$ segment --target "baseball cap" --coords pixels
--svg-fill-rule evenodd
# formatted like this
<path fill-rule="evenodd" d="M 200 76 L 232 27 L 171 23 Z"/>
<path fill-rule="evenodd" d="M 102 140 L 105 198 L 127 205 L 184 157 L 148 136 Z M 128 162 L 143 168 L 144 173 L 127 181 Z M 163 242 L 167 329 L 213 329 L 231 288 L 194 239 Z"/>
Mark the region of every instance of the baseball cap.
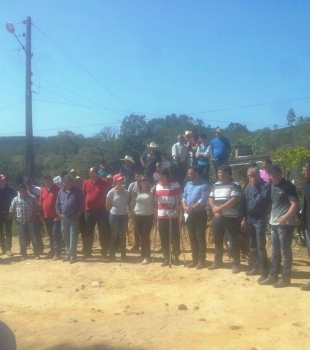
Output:
<path fill-rule="evenodd" d="M 119 174 L 115 174 L 113 177 L 113 181 L 120 181 L 124 179 L 124 177 Z"/>
<path fill-rule="evenodd" d="M 268 170 L 268 174 L 271 175 L 278 172 L 282 173 L 282 171 L 280 167 L 276 165 L 271 165 L 273 166 L 270 166 Z"/>

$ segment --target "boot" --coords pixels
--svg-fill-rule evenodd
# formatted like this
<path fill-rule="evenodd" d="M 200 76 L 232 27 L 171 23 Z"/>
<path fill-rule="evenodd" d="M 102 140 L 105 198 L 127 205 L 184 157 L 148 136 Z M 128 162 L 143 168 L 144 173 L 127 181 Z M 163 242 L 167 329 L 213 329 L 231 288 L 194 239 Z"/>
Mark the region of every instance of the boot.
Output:
<path fill-rule="evenodd" d="M 197 265 L 196 268 L 197 270 L 205 268 L 205 261 L 203 260 L 199 260 Z"/>

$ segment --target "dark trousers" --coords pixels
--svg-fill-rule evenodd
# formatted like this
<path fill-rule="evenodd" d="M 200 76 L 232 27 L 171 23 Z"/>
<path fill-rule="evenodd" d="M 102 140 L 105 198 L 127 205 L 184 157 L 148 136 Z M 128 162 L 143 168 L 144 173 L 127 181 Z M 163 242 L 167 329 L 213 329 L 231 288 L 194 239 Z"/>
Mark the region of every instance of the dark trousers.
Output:
<path fill-rule="evenodd" d="M 272 253 L 270 269 L 269 274 L 270 277 L 277 277 L 280 272 L 281 266 L 281 257 L 283 262 L 282 275 L 282 279 L 291 279 L 292 259 L 292 251 L 291 246 L 293 237 L 293 233 L 296 227 L 285 225 L 286 226 L 275 225 L 271 225 L 271 233 Z"/>
<path fill-rule="evenodd" d="M 109 216 L 109 222 L 111 231 L 110 244 L 110 259 L 113 260 L 115 259 L 115 248 L 117 239 L 119 238 L 120 242 L 121 258 L 125 258 L 126 256 L 126 233 L 128 225 L 128 216 L 127 214 L 123 215 L 115 215 L 110 213 Z"/>
<path fill-rule="evenodd" d="M 198 163 L 198 167 L 199 167 L 201 172 L 201 176 L 205 181 L 209 182 L 209 178 L 210 164 L 200 165 Z"/>
<path fill-rule="evenodd" d="M 215 160 L 213 161 L 215 172 L 216 177 L 217 179 L 218 168 L 222 165 L 227 165 L 228 163 L 228 161 L 226 160 Z"/>
<path fill-rule="evenodd" d="M 106 255 L 109 242 L 110 234 L 109 217 L 109 213 L 106 208 L 99 208 L 94 210 L 86 211 L 85 214 L 86 230 L 83 238 L 83 233 L 82 231 L 83 251 L 84 254 L 92 254 L 92 248 L 94 240 L 94 232 L 96 224 L 97 224 L 99 235 L 99 240 L 101 248 L 101 253 Z"/>
<path fill-rule="evenodd" d="M 150 236 L 153 224 L 154 216 L 155 215 L 135 215 L 135 221 L 138 233 L 141 238 L 141 257 L 144 258 L 150 259 Z"/>
<path fill-rule="evenodd" d="M 181 188 L 182 191 L 184 187 L 184 181 L 187 174 L 186 164 L 185 166 L 182 162 L 176 161 L 175 160 L 176 170 L 176 179 L 179 184 Z"/>
<path fill-rule="evenodd" d="M 27 237 L 30 237 L 30 239 L 32 243 L 34 254 L 35 256 L 39 255 L 39 250 L 41 249 L 38 244 L 36 231 L 35 230 L 35 226 L 34 221 L 31 221 L 24 224 L 17 222 L 17 227 L 19 236 L 20 250 L 22 256 L 26 256 L 27 254 Z"/>
<path fill-rule="evenodd" d="M 4 217 L 0 217 L 0 246 L 1 250 L 8 251 L 6 250 L 11 250 L 12 246 L 12 220 L 5 220 L 5 218 Z"/>
<path fill-rule="evenodd" d="M 139 231 L 137 225 L 136 220 L 136 216 L 133 211 L 132 214 L 132 218 L 134 226 L 134 247 L 138 248 L 139 249 L 140 247 L 141 239 Z"/>
<path fill-rule="evenodd" d="M 34 219 L 35 232 L 37 239 L 38 246 L 40 251 L 43 252 L 44 248 L 43 240 L 41 232 L 43 225 L 40 220 L 39 216 L 36 216 Z M 30 242 L 31 236 L 30 238 L 29 236 L 29 244 Z"/>
<path fill-rule="evenodd" d="M 163 254 L 165 259 L 168 259 L 169 253 L 169 219 L 160 219 L 159 217 L 158 222 L 158 229 L 160 237 L 162 250 L 163 250 Z M 172 219 L 171 220 L 171 224 L 172 246 L 172 251 L 173 255 L 178 257 L 180 254 L 180 238 L 179 227 L 178 218 L 174 218 Z"/>
<path fill-rule="evenodd" d="M 239 224 L 237 218 L 233 218 L 225 217 L 218 218 L 214 217 L 213 220 L 213 234 L 215 246 L 215 253 L 214 264 L 222 264 L 223 252 L 223 240 L 225 232 L 230 243 L 229 249 L 233 266 L 240 266 L 240 254 L 238 240 L 238 236 Z"/>
<path fill-rule="evenodd" d="M 192 258 L 194 262 L 198 262 L 198 260 L 205 261 L 206 257 L 206 242 L 205 233 L 207 225 L 207 212 L 204 210 L 200 210 L 202 211 L 193 212 L 189 215 L 186 221 L 187 228 L 190 240 L 191 247 L 192 253 Z"/>
<path fill-rule="evenodd" d="M 249 236 L 249 242 L 251 255 L 251 259 L 253 263 L 253 267 L 258 270 L 260 274 L 268 274 L 268 263 L 266 247 L 266 229 L 268 220 L 267 216 L 261 219 L 254 219 L 249 216 L 247 222 L 247 228 Z"/>
<path fill-rule="evenodd" d="M 62 238 L 61 231 L 61 224 L 60 220 L 59 220 L 55 222 L 54 219 L 48 218 L 45 221 L 46 229 L 49 236 L 50 242 L 50 250 L 54 255 L 55 256 L 60 256 L 61 254 L 61 242 Z"/>

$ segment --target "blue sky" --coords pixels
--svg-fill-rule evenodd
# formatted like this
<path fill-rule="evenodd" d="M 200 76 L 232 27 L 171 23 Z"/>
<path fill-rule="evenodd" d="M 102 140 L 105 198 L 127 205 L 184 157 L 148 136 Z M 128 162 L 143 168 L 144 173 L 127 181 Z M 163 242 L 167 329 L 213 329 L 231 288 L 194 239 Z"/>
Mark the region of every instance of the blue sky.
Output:
<path fill-rule="evenodd" d="M 25 90 L 25 56 L 14 36 L 5 30 L 6 22 L 19 23 L 29 15 L 37 27 L 55 42 L 97 79 L 99 83 L 84 71 L 36 29 L 32 27 L 33 74 L 33 90 L 39 94 L 33 94 L 33 123 L 34 135 L 41 136 L 55 135 L 59 131 L 68 130 L 88 136 L 92 136 L 107 124 L 119 127 L 121 120 L 130 113 L 145 114 L 147 118 L 175 113 L 186 114 L 203 119 L 206 125 L 226 127 L 231 121 L 246 124 L 250 130 L 274 125 L 285 126 L 288 109 L 293 108 L 297 116 L 310 116 L 310 99 L 277 103 L 261 106 L 215 112 L 208 111 L 231 108 L 254 104 L 310 97 L 310 40 L 309 1 L 239 1 L 131 0 L 47 1 L 41 0 L 7 1 L 1 0 L 0 29 L 0 62 L 1 68 L 0 93 L 0 135 L 23 135 L 25 128 L 24 103 L 1 110 L 2 108 L 24 100 Z M 16 24 L 16 34 L 22 34 L 25 30 L 24 24 Z M 72 94 L 62 88 L 72 91 L 88 100 Z M 104 86 L 115 95 L 109 93 Z"/>

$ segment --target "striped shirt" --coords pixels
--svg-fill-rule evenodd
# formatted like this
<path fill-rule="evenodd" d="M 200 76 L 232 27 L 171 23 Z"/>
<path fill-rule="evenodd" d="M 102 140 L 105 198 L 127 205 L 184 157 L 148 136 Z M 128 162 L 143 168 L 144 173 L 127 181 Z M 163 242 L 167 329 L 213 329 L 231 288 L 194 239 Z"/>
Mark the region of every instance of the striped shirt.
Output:
<path fill-rule="evenodd" d="M 32 195 L 28 193 L 25 197 L 23 197 L 19 195 L 14 198 L 11 204 L 10 211 L 10 213 L 12 213 L 16 215 L 16 219 L 18 223 L 25 224 L 28 222 L 33 220 L 38 210 L 38 206 L 36 198 Z"/>
<path fill-rule="evenodd" d="M 166 219 L 170 216 L 172 211 L 171 208 L 173 208 L 175 203 L 175 197 L 181 195 L 180 186 L 178 182 L 169 182 L 165 185 L 161 184 L 163 183 L 158 183 L 156 186 L 156 194 L 158 201 L 158 218 L 161 219 Z"/>
<path fill-rule="evenodd" d="M 231 178 L 230 182 L 226 183 L 219 181 L 214 184 L 211 190 L 209 197 L 214 198 L 214 203 L 216 206 L 220 206 L 224 204 L 228 201 L 233 197 L 238 197 L 240 198 L 242 194 L 242 190 L 240 185 L 236 182 L 234 182 Z M 238 201 L 234 206 L 229 208 L 222 211 L 221 212 L 222 216 L 227 217 L 238 217 L 239 215 L 239 208 Z"/>

